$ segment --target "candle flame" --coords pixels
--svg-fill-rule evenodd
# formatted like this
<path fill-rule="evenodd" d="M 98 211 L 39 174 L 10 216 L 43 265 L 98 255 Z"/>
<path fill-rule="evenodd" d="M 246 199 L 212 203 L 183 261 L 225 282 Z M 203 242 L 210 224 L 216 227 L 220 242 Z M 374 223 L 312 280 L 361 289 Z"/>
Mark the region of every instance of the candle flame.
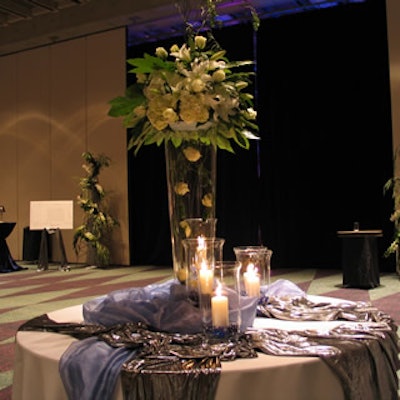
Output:
<path fill-rule="evenodd" d="M 205 240 L 203 236 L 198 236 L 197 239 L 197 246 L 195 258 L 196 260 L 196 268 L 201 269 L 203 264 L 206 260 L 207 256 L 206 251 Z"/>
<path fill-rule="evenodd" d="M 216 297 L 217 296 L 221 296 L 222 294 L 222 286 L 221 282 L 217 279 L 217 286 L 215 290 Z"/>
<path fill-rule="evenodd" d="M 197 240 L 198 244 L 197 250 L 198 249 L 199 250 L 204 250 L 205 248 L 205 240 L 203 236 L 198 236 Z"/>
<path fill-rule="evenodd" d="M 255 267 L 253 263 L 249 263 L 247 267 L 246 273 L 247 272 L 249 275 L 253 276 L 257 275 L 258 271 L 257 267 Z"/>

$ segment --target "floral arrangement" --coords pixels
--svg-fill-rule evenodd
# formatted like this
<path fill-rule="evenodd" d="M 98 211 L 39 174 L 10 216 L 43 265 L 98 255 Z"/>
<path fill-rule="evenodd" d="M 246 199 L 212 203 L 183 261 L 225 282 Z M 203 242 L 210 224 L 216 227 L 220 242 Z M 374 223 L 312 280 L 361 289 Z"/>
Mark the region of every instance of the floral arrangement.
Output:
<path fill-rule="evenodd" d="M 216 4 L 222 0 L 176 0 L 176 5 L 182 15 L 186 28 L 185 42 L 179 46 L 175 44 L 168 50 L 163 47 L 157 47 L 152 55 L 145 53 L 143 57 L 128 59 L 129 73 L 135 74 L 136 82 L 127 88 L 124 96 L 119 96 L 111 100 L 108 115 L 112 117 L 123 117 L 123 125 L 132 132 L 127 149 L 135 148 L 135 155 L 143 145 L 165 145 L 166 164 L 173 264 L 175 275 L 183 284 L 187 275 L 182 241 L 191 235 L 190 221 L 201 219 L 206 224 L 215 221 L 216 149 L 234 152 L 233 143 L 244 149 L 250 148 L 250 139 L 258 139 L 257 114 L 253 107 L 253 96 L 249 90 L 254 73 L 251 69 L 252 61 L 230 61 L 211 33 L 217 18 Z M 200 6 L 201 27 L 195 31 L 188 21 L 192 19 L 191 14 Z M 258 18 L 254 9 L 250 7 L 253 17 L 253 28 L 258 27 Z"/>
<path fill-rule="evenodd" d="M 233 152 L 232 141 L 243 148 L 249 149 L 249 139 L 258 139 L 255 133 L 259 130 L 256 121 L 256 112 L 253 107 L 253 95 L 246 90 L 251 83 L 252 72 L 234 72 L 236 68 L 251 65 L 253 61 L 230 61 L 225 57 L 226 52 L 216 42 L 209 31 L 207 37 L 199 34 L 189 35 L 188 40 L 180 46 L 174 44 L 168 51 L 162 47 L 156 48 L 155 55 L 146 54 L 141 58 L 127 59 L 128 64 L 133 67 L 129 72 L 136 74 L 136 83 L 127 88 L 125 95 L 114 98 L 110 102 L 111 107 L 108 114 L 113 117 L 123 117 L 124 127 L 131 129 L 132 134 L 128 148 L 136 148 L 135 153 L 144 145 L 155 144 L 159 145 L 170 140 L 177 148 L 185 141 L 195 141 Z"/>

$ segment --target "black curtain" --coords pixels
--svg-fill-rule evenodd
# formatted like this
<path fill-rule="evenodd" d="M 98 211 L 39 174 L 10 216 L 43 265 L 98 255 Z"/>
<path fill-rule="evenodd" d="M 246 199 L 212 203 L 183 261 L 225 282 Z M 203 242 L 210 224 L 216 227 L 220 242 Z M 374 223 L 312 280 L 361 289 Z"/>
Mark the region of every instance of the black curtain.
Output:
<path fill-rule="evenodd" d="M 384 229 L 384 238 L 379 241 L 381 255 L 391 238 L 392 228 L 389 218 L 392 206 L 390 196 L 383 196 L 383 184 L 392 175 L 392 151 L 385 4 L 383 0 L 368 0 L 362 3 L 263 20 L 256 35 L 250 25 L 239 25 L 218 30 L 214 34 L 231 59 L 255 59 L 257 76 L 254 89 L 261 140 L 253 143 L 249 151 L 236 148 L 234 155 L 222 151 L 218 152 L 217 214 L 217 234 L 225 239 L 224 258 L 233 259 L 233 245 L 264 244 L 274 251 L 272 267 L 340 268 L 341 243 L 335 234 L 337 230 L 352 229 L 353 221 L 359 221 L 361 229 Z M 140 150 L 138 156 L 129 155 L 130 221 L 131 261 L 133 265 L 143 264 L 172 265 L 163 148 L 151 146 Z M 127 56 L 141 56 L 145 50 L 152 54 L 156 46 L 163 45 L 167 48 L 173 43 L 181 43 L 182 37 L 160 43 L 131 47 Z M 395 269 L 390 260 L 381 259 L 381 268 L 385 270 Z"/>
<path fill-rule="evenodd" d="M 382 189 L 385 181 L 392 173 L 392 149 L 385 9 L 385 2 L 380 0 L 284 17 L 277 20 L 266 20 L 261 26 L 258 46 L 259 84 L 263 89 L 259 93 L 259 108 L 266 111 L 260 116 L 260 124 L 268 139 L 261 142 L 262 149 L 263 193 L 266 209 L 262 219 L 264 240 L 275 250 L 274 261 L 280 266 L 332 268 L 340 265 L 341 243 L 336 236 L 336 230 L 352 229 L 353 221 L 359 221 L 361 229 L 383 229 L 386 237 L 379 242 L 381 255 L 392 234 L 389 218 L 391 207 L 390 198 L 384 197 Z M 382 259 L 382 268 L 388 263 Z"/>

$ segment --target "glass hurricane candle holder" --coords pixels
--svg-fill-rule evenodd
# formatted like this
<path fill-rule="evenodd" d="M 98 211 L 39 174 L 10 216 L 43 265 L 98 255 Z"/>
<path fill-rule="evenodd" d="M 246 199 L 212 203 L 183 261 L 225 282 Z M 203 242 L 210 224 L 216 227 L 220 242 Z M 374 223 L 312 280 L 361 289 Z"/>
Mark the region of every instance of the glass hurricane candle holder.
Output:
<path fill-rule="evenodd" d="M 237 261 L 221 261 L 223 262 L 216 263 L 214 272 L 215 284 L 215 289 L 211 301 L 212 325 L 215 330 L 230 334 L 235 333 L 238 331 L 241 325 L 241 312 L 240 289 L 240 277 L 241 263 Z M 228 312 L 226 315 L 224 307 L 227 307 Z"/>
<path fill-rule="evenodd" d="M 203 218 L 187 218 L 180 223 L 180 229 L 183 235 L 181 246 L 180 252 L 182 253 L 179 258 L 182 261 L 176 267 L 176 277 L 179 281 L 179 282 L 184 284 L 187 282 L 188 274 L 187 266 L 185 260 L 185 246 L 183 240 L 188 239 L 196 239 L 199 237 L 211 238 L 215 238 L 216 231 L 216 227 L 217 219 L 215 218 L 201 219 Z"/>
<path fill-rule="evenodd" d="M 266 294 L 270 285 L 270 271 L 272 252 L 273 251 L 264 246 L 238 246 L 233 248 L 236 258 L 241 264 L 241 292 L 245 295 L 252 297 L 259 297 Z"/>
<path fill-rule="evenodd" d="M 214 273 L 215 265 L 223 260 L 223 247 L 225 240 L 221 238 L 208 238 L 200 236 L 196 238 L 183 239 L 183 245 L 185 252 L 185 267 L 187 272 L 186 287 L 189 298 L 198 303 L 202 311 L 203 323 L 207 326 L 211 324 L 211 298 L 214 287 Z"/>
<path fill-rule="evenodd" d="M 199 281 L 200 270 L 213 269 L 216 263 L 221 262 L 223 257 L 223 246 L 225 242 L 225 239 L 219 238 L 209 238 L 201 236 L 195 238 L 183 239 L 184 254 L 185 252 L 184 262 L 186 270 L 186 285 L 190 291 L 190 289 L 197 290 L 197 286 Z"/>

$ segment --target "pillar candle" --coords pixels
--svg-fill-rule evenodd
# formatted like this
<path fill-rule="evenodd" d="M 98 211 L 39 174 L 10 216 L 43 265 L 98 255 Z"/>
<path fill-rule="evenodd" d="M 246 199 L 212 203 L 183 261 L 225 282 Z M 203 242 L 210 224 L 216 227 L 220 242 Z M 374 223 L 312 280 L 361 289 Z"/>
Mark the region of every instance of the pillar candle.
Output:
<path fill-rule="evenodd" d="M 260 295 L 260 278 L 257 272 L 257 268 L 255 268 L 253 264 L 249 264 L 246 271 L 243 275 L 244 277 L 245 289 L 248 296 L 253 297 L 259 297 Z"/>
<path fill-rule="evenodd" d="M 216 295 L 212 297 L 211 302 L 212 323 L 214 327 L 225 327 L 229 326 L 229 309 L 228 300 L 227 296 L 221 295 L 221 286 L 220 283 L 216 291 Z"/>

